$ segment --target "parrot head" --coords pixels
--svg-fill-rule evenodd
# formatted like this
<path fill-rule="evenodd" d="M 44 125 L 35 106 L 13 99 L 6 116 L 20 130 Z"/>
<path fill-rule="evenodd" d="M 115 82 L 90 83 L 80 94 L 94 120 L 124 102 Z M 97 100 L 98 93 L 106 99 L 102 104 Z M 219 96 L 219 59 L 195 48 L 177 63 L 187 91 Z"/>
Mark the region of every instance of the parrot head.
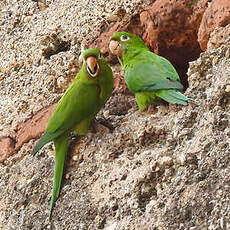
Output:
<path fill-rule="evenodd" d="M 104 58 L 103 57 L 99 49 L 95 48 L 90 48 L 85 50 L 82 56 L 83 60 L 83 61 L 86 65 L 86 69 L 89 75 L 94 78 L 98 76 L 100 72 L 100 59 Z"/>
<path fill-rule="evenodd" d="M 110 38 L 109 48 L 112 54 L 116 55 L 120 57 L 121 57 L 123 52 L 125 52 L 134 48 L 146 48 L 146 46 L 142 39 L 130 33 L 126 32 L 115 32 Z"/>

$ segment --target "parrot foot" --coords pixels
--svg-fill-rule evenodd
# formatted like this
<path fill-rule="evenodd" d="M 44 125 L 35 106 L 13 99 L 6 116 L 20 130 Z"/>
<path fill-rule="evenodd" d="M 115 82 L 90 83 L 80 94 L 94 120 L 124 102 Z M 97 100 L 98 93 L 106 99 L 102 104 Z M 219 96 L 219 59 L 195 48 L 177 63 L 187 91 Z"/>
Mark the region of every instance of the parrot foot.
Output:
<path fill-rule="evenodd" d="M 91 125 L 92 131 L 94 133 L 96 133 L 98 129 L 97 127 L 97 123 L 98 123 L 103 126 L 107 128 L 108 130 L 109 128 L 109 132 L 112 133 L 114 129 L 113 125 L 108 121 L 106 119 L 100 118 L 95 119 L 97 118 L 95 118 L 92 123 L 92 127 Z"/>
<path fill-rule="evenodd" d="M 70 140 L 74 140 L 78 138 L 78 136 L 76 132 L 71 132 L 69 135 Z"/>
<path fill-rule="evenodd" d="M 113 132 L 114 128 L 112 124 L 107 120 L 102 118 L 98 118 L 100 119 L 96 119 L 97 122 L 107 128 L 108 128 L 111 133 Z"/>
<path fill-rule="evenodd" d="M 198 102 L 193 99 L 189 98 L 189 103 L 194 104 L 192 105 L 200 106 L 202 104 Z"/>
<path fill-rule="evenodd" d="M 87 136 L 87 140 L 85 145 L 87 146 L 90 145 L 91 140 L 92 141 L 94 134 L 92 133 L 88 133 Z"/>
<path fill-rule="evenodd" d="M 75 132 L 71 132 L 69 135 L 69 141 L 68 148 L 68 152 L 72 152 L 77 142 L 79 141 L 80 137 L 81 136 L 78 136 Z"/>
<path fill-rule="evenodd" d="M 156 105 L 154 104 L 150 104 L 146 110 L 145 109 L 145 113 L 150 114 L 156 114 L 158 111 L 158 109 Z"/>

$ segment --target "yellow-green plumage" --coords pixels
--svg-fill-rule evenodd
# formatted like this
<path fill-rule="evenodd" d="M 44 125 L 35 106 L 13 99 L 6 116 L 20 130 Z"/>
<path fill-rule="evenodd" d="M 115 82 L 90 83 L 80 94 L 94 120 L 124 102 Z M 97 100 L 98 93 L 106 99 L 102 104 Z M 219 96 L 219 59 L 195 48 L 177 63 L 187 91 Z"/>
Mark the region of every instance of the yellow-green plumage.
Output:
<path fill-rule="evenodd" d="M 111 69 L 102 56 L 99 49 L 86 49 L 83 55 L 84 62 L 82 67 L 70 86 L 60 100 L 49 121 L 45 132 L 35 146 L 31 154 L 36 154 L 44 145 L 51 141 L 54 141 L 55 149 L 55 164 L 53 186 L 53 191 L 50 206 L 50 216 L 51 216 L 53 207 L 59 194 L 67 150 L 68 142 L 68 136 L 71 131 L 75 131 L 79 135 L 84 135 L 87 131 L 92 120 L 99 111 L 104 105 L 111 95 L 113 84 L 113 77 Z M 93 56 L 93 61 L 97 61 L 92 66 L 96 68 L 90 68 L 86 60 L 90 59 Z"/>
<path fill-rule="evenodd" d="M 187 105 L 189 98 L 183 95 L 180 91 L 184 90 L 183 89 L 183 85 L 180 83 L 180 79 L 175 69 L 170 62 L 166 59 L 151 52 L 140 38 L 130 33 L 124 32 L 116 32 L 110 39 L 119 43 L 119 46 L 121 50 L 122 56 L 119 57 L 119 60 L 125 72 L 125 80 L 129 89 L 135 94 L 137 103 L 140 110 L 143 110 L 147 108 L 148 104 L 153 103 L 156 99 L 158 97 L 170 103 L 175 104 Z"/>

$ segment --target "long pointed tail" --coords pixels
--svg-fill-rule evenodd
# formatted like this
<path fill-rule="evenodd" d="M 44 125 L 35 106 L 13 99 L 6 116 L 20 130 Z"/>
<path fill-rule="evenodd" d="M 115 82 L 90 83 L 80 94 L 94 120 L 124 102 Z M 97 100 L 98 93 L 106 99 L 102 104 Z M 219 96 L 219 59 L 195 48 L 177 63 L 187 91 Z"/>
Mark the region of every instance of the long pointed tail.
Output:
<path fill-rule="evenodd" d="M 50 203 L 50 218 L 51 220 L 53 208 L 57 199 L 59 195 L 61 184 L 64 168 L 65 161 L 67 152 L 68 142 L 68 136 L 65 132 L 65 134 L 63 134 L 59 137 L 54 140 L 55 150 L 55 164 L 54 173 L 53 186 L 52 195 Z"/>
<path fill-rule="evenodd" d="M 187 105 L 189 100 L 191 100 L 191 99 L 187 97 L 180 92 L 175 90 L 160 90 L 156 92 L 156 95 L 166 101 L 173 104 L 179 104 L 187 106 L 185 105 Z"/>
<path fill-rule="evenodd" d="M 52 133 L 46 132 L 44 133 L 36 144 L 33 150 L 32 149 L 32 154 L 34 155 L 46 144 L 53 140 L 59 136 L 64 132 L 66 131 L 61 129 L 60 130 L 56 130 L 58 131 Z"/>
<path fill-rule="evenodd" d="M 44 145 L 53 140 L 53 136 L 48 133 L 44 133 L 36 144 L 32 151 L 32 154 L 35 155 Z"/>

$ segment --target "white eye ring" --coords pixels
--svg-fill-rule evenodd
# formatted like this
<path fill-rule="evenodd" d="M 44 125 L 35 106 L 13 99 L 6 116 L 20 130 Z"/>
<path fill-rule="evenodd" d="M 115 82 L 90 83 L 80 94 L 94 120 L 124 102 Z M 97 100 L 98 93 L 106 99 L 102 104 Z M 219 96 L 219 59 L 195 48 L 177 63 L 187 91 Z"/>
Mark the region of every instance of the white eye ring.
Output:
<path fill-rule="evenodd" d="M 122 41 L 126 41 L 130 39 L 130 37 L 126 35 L 121 35 L 120 40 Z"/>

